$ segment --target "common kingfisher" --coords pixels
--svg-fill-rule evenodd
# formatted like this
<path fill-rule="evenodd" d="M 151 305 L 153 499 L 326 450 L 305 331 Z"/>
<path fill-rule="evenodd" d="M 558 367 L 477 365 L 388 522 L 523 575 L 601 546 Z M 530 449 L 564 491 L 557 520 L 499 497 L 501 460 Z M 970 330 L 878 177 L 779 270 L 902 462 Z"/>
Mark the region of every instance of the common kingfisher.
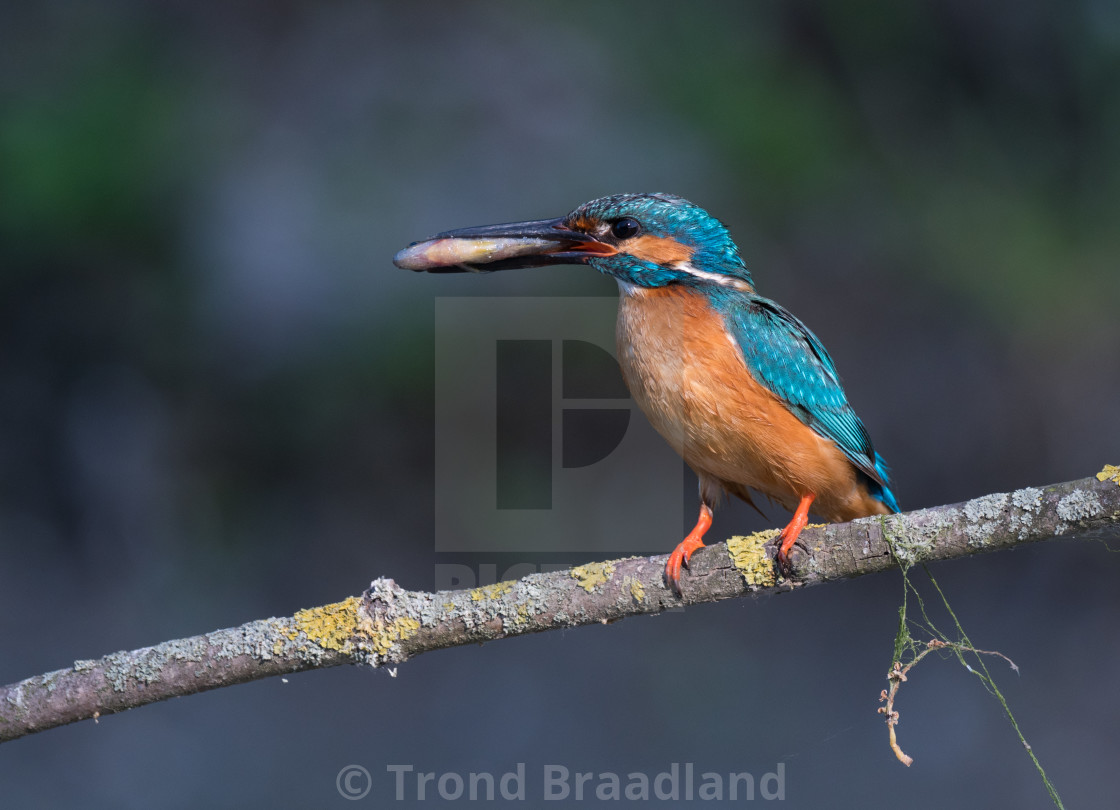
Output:
<path fill-rule="evenodd" d="M 562 218 L 452 230 L 412 245 L 393 257 L 400 268 L 432 272 L 477 272 L 560 264 L 586 264 L 617 279 L 620 294 L 617 329 L 617 356 L 628 389 L 649 420 L 699 477 L 700 512 L 696 525 L 670 555 L 665 568 L 666 583 L 680 596 L 680 569 L 701 546 L 720 496 L 727 491 L 755 507 L 750 491 L 760 492 L 794 513 L 781 533 L 775 559 L 785 577 L 792 576 L 789 553 L 812 512 L 833 523 L 899 511 L 884 460 L 873 448 L 868 432 L 848 401 L 833 362 L 820 340 L 788 310 L 755 292 L 753 279 L 725 225 L 701 208 L 675 195 L 651 193 L 610 196 L 586 202 Z"/>

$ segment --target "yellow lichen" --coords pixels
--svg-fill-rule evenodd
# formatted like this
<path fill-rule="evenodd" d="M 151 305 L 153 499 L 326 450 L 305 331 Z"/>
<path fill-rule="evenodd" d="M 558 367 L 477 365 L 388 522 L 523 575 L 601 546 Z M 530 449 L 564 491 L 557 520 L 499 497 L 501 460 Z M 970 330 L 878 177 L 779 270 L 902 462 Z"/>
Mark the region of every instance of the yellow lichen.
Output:
<path fill-rule="evenodd" d="M 470 598 L 474 601 L 478 602 L 487 599 L 495 599 L 509 592 L 514 587 L 515 581 L 505 581 L 494 584 L 474 589 L 470 591 Z"/>
<path fill-rule="evenodd" d="M 523 604 L 518 604 L 514 610 L 504 617 L 507 627 L 515 629 L 522 629 L 528 626 L 533 615 L 533 610 L 529 605 Z"/>
<path fill-rule="evenodd" d="M 640 581 L 636 579 L 631 579 L 629 586 L 630 593 L 635 602 L 640 604 L 644 600 L 645 594 L 644 587 Z"/>
<path fill-rule="evenodd" d="M 294 627 L 285 634 L 289 639 L 294 640 L 302 633 L 321 648 L 348 654 L 358 649 L 372 650 L 381 655 L 387 655 L 395 643 L 409 638 L 419 630 L 420 622 L 405 615 L 388 622 L 381 620 L 372 621 L 361 609 L 361 599 L 356 596 L 341 602 L 297 612 L 294 617 Z M 300 650 L 307 649 L 301 645 Z"/>
<path fill-rule="evenodd" d="M 586 592 L 592 593 L 596 587 L 606 583 L 614 573 L 614 565 L 608 561 L 601 563 L 591 563 L 571 569 L 570 576 L 575 579 Z"/>
<path fill-rule="evenodd" d="M 389 653 L 394 643 L 408 639 L 419 630 L 420 624 L 417 620 L 405 616 L 394 619 L 390 623 L 379 620 L 372 624 L 369 634 L 371 639 L 369 647 L 378 654 L 383 656 Z"/>
<path fill-rule="evenodd" d="M 727 547 L 731 561 L 743 576 L 746 583 L 751 586 L 758 587 L 774 586 L 777 580 L 773 564 L 764 547 L 779 534 L 779 530 L 764 530 L 745 536 L 734 536 L 727 540 Z"/>
<path fill-rule="evenodd" d="M 1120 485 L 1120 466 L 1108 464 L 1106 464 L 1102 470 L 1096 475 L 1097 479 L 1102 482 L 1110 480 Z"/>
<path fill-rule="evenodd" d="M 297 612 L 294 617 L 295 630 L 288 633 L 289 638 L 294 640 L 298 631 L 302 632 L 310 639 L 324 649 L 347 653 L 353 650 L 353 636 L 358 632 L 359 608 L 361 601 L 358 597 L 351 597 L 341 602 L 304 610 Z"/>

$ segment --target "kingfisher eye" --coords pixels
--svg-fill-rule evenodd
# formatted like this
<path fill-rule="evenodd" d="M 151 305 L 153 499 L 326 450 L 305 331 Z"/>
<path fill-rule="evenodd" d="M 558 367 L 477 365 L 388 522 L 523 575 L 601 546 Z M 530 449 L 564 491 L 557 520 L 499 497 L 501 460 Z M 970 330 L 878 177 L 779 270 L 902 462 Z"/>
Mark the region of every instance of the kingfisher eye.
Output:
<path fill-rule="evenodd" d="M 641 225 L 636 219 L 629 217 L 623 217 L 612 223 L 611 230 L 612 234 L 617 238 L 621 240 L 629 239 L 638 235 L 641 230 Z"/>

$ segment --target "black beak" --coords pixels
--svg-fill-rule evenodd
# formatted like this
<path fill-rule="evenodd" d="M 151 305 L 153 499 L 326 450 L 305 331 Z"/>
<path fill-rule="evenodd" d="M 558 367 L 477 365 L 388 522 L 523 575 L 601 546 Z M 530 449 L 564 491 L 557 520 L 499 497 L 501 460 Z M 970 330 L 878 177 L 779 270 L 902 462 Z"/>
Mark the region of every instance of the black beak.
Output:
<path fill-rule="evenodd" d="M 615 247 L 567 226 L 564 218 L 503 224 L 460 229 L 441 233 L 428 240 L 415 243 L 395 255 L 393 263 L 403 269 L 432 272 L 482 272 L 560 264 L 585 264 L 592 258 L 614 255 L 617 251 Z"/>

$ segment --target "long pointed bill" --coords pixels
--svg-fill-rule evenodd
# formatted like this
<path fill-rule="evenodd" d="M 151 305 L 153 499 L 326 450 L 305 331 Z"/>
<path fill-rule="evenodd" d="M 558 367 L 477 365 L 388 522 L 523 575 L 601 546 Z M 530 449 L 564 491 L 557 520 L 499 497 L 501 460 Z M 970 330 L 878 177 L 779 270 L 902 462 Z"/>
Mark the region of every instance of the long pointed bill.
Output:
<path fill-rule="evenodd" d="M 584 264 L 594 257 L 614 255 L 617 249 L 586 234 L 568 229 L 561 218 L 468 228 L 441 233 L 429 240 L 414 243 L 394 256 L 393 263 L 403 269 L 432 272 L 481 272 L 559 264 Z"/>

